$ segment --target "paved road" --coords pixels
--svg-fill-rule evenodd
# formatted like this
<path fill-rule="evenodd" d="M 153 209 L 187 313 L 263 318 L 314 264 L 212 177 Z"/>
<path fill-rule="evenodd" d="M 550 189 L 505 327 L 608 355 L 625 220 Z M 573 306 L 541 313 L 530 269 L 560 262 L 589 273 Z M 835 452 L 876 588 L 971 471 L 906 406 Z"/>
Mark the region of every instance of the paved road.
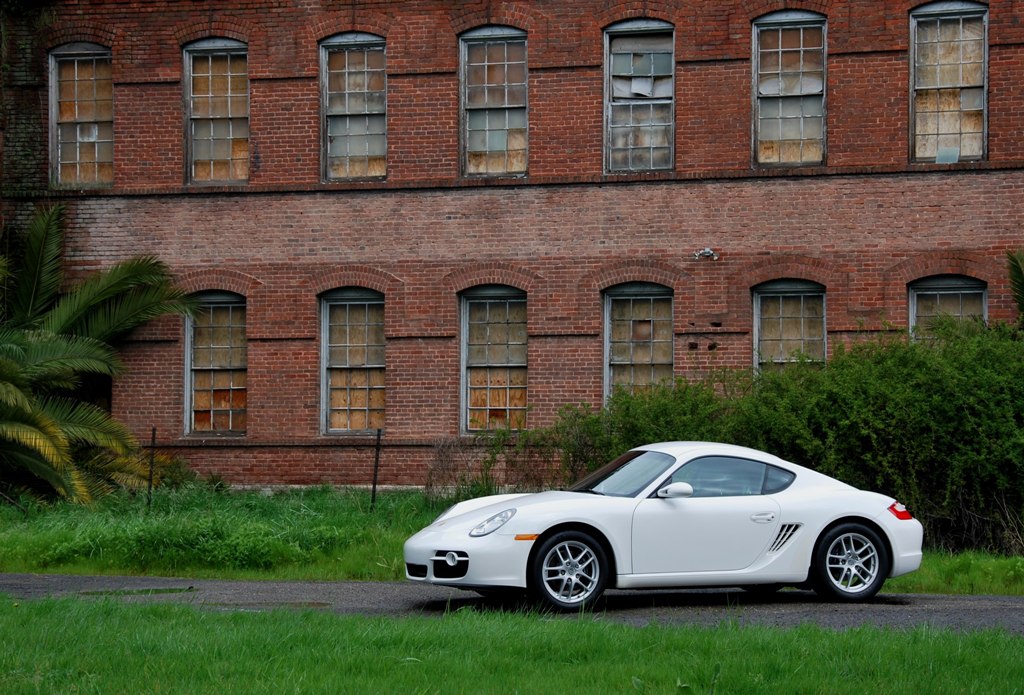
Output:
<path fill-rule="evenodd" d="M 601 619 L 636 625 L 658 624 L 715 626 L 721 623 L 791 627 L 808 623 L 838 630 L 866 625 L 903 629 L 924 625 L 963 631 L 998 627 L 1024 637 L 1024 597 L 881 594 L 868 604 L 838 605 L 821 601 L 811 592 L 785 591 L 763 600 L 739 591 L 702 591 L 608 592 L 595 613 Z M 483 600 L 472 593 L 405 582 L 258 582 L 149 577 L 111 577 L 19 574 L 0 574 L 0 592 L 18 600 L 32 600 L 50 596 L 115 597 L 131 602 L 174 601 L 216 610 L 266 610 L 276 608 L 316 609 L 345 614 L 406 616 L 416 615 L 439 616 L 456 609 L 488 611 L 510 608 Z"/>

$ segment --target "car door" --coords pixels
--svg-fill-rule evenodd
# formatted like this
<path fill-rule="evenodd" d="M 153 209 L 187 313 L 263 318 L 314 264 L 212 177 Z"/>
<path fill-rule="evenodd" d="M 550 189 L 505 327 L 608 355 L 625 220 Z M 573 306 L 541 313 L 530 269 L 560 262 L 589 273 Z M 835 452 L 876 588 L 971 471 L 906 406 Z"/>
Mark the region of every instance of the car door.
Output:
<path fill-rule="evenodd" d="M 686 498 L 648 498 L 641 501 L 634 511 L 632 532 L 633 570 L 636 574 L 735 571 L 748 567 L 763 553 L 775 536 L 779 526 L 780 508 L 774 498 L 762 494 L 768 466 L 761 462 L 725 456 L 708 456 L 693 460 L 681 467 L 665 482 L 688 482 L 694 489 L 694 496 Z"/>

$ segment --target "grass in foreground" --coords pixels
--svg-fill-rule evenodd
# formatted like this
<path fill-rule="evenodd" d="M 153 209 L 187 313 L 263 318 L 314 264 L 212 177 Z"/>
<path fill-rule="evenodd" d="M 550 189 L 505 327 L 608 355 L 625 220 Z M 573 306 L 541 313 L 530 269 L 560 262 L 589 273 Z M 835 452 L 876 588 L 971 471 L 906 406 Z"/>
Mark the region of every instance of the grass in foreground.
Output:
<path fill-rule="evenodd" d="M 381 492 L 373 509 L 366 490 L 338 490 L 326 487 L 291 491 L 269 495 L 254 491 L 218 492 L 202 484 L 177 490 L 156 490 L 151 508 L 143 495 L 115 494 L 90 507 L 65 504 L 32 507 L 27 518 L 9 505 L 0 505 L 0 571 L 184 576 L 207 578 L 346 580 L 399 580 L 403 578 L 402 545 L 407 537 L 432 521 L 446 504 L 428 502 L 419 490 Z M 883 590 L 890 593 L 952 593 L 1024 595 L 1024 558 L 971 553 L 955 554 L 930 552 L 918 572 L 889 581 Z"/>
<path fill-rule="evenodd" d="M 398 619 L 347 617 L 315 612 L 222 613 L 169 604 L 131 605 L 111 600 L 52 599 L 18 604 L 0 595 L 0 691 L 7 693 L 212 693 L 506 693 L 623 692 L 821 693 L 908 692 L 951 693 L 1020 693 L 1024 680 L 1023 639 L 995 631 L 961 634 L 924 628 L 904 632 L 867 628 L 838 632 L 807 626 L 792 630 L 731 626 L 707 628 L 632 627 L 601 622 L 590 617 L 549 619 L 533 614 L 483 614 L 465 610 L 435 619 Z"/>

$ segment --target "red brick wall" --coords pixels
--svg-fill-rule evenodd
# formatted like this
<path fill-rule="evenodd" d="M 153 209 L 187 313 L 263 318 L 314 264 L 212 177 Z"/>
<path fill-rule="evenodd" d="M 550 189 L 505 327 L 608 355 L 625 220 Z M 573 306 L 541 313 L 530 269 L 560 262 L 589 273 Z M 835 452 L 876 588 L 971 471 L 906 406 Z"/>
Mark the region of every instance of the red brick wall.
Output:
<path fill-rule="evenodd" d="M 138 332 L 126 352 L 127 373 L 114 384 L 114 409 L 144 440 L 156 426 L 160 445 L 187 457 L 198 470 L 249 483 L 368 483 L 372 473 L 373 439 L 320 435 L 319 293 L 336 287 L 359 284 L 386 295 L 387 405 L 382 481 L 390 483 L 422 482 L 434 440 L 458 433 L 460 400 L 458 292 L 479 283 L 506 283 L 528 291 L 530 424 L 549 424 L 563 404 L 602 401 L 602 290 L 618 282 L 655 281 L 675 290 L 676 373 L 690 377 L 720 366 L 746 367 L 752 363 L 750 287 L 764 281 L 795 276 L 826 285 L 830 348 L 868 333 L 907 325 L 907 282 L 938 273 L 964 274 L 988 282 L 990 319 L 1015 319 L 1004 266 L 1004 251 L 1024 247 L 1020 226 L 1024 154 L 1024 9 L 1006 0 L 990 3 L 989 161 L 951 166 L 909 165 L 909 3 L 867 0 L 796 2 L 574 0 L 570 2 L 355 2 L 59 0 L 44 22 L 12 27 L 2 128 L 4 220 L 21 220 L 38 200 L 64 199 L 71 207 L 66 259 L 77 274 L 138 254 L 156 254 L 170 264 L 188 290 L 223 289 L 243 294 L 248 304 L 249 374 L 248 432 L 243 441 L 184 437 L 184 372 L 182 321 L 167 318 Z M 751 20 L 782 8 L 825 13 L 828 22 L 827 163 L 820 167 L 764 171 L 751 166 Z M 643 16 L 671 22 L 676 28 L 676 158 L 673 172 L 615 177 L 603 174 L 603 27 Z M 529 173 L 524 179 L 466 180 L 459 177 L 458 33 L 488 23 L 513 25 L 529 33 Z M 388 68 L 388 177 L 381 182 L 322 183 L 317 41 L 342 31 L 366 31 L 386 37 Z M 105 191 L 50 191 L 47 180 L 47 50 L 69 41 L 93 41 L 112 48 L 115 80 L 115 186 Z M 185 185 L 182 46 L 215 35 L 248 43 L 252 163 L 249 183 L 228 188 Z M 694 260 L 695 250 L 712 247 L 721 258 Z"/>

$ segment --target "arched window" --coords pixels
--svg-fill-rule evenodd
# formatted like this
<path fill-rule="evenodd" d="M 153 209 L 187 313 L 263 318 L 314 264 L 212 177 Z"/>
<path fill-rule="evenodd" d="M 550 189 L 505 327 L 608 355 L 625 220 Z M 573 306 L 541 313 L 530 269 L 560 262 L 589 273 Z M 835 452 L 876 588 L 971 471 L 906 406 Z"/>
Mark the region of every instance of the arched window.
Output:
<path fill-rule="evenodd" d="M 817 283 L 799 279 L 783 279 L 759 284 L 753 290 L 755 366 L 759 368 L 780 367 L 799 360 L 824 361 L 826 357 L 825 287 Z"/>
<path fill-rule="evenodd" d="M 489 26 L 469 31 L 460 36 L 462 89 L 461 101 L 463 173 L 468 176 L 524 175 L 527 170 L 528 134 L 527 114 L 528 90 L 526 33 L 513 27 Z"/>
<path fill-rule="evenodd" d="M 386 175 L 387 142 L 386 137 L 386 116 L 387 84 L 384 39 L 371 34 L 351 32 L 335 35 L 321 42 L 320 48 L 323 119 L 322 123 L 324 180 L 381 177 Z"/>
<path fill-rule="evenodd" d="M 674 342 L 672 289 L 658 284 L 641 282 L 631 282 L 613 286 L 604 291 L 605 359 L 605 397 L 618 388 L 634 391 L 673 379 L 673 351 Z"/>
<path fill-rule="evenodd" d="M 79 187 L 90 186 L 108 186 L 113 184 L 113 97 L 112 62 L 110 50 L 100 45 L 82 42 L 66 44 L 50 51 L 50 139 L 52 180 L 58 185 Z"/>
<path fill-rule="evenodd" d="M 754 159 L 758 165 L 803 165 L 824 163 L 825 154 L 826 18 L 820 14 L 803 11 L 784 11 L 770 14 L 755 20 L 753 27 L 753 42 L 755 134 Z"/>
<path fill-rule="evenodd" d="M 383 428 L 385 420 L 385 363 L 384 294 L 355 286 L 330 291 L 321 295 L 322 412 L 323 416 L 322 428 L 325 433 L 364 432 Z"/>
<path fill-rule="evenodd" d="M 199 306 L 194 316 L 187 320 L 186 345 L 187 379 L 186 399 L 187 405 L 186 432 L 197 435 L 245 435 L 247 427 L 247 368 L 246 299 L 240 295 L 227 292 L 205 292 L 198 295 Z"/>
<path fill-rule="evenodd" d="M 914 334 L 918 336 L 927 336 L 929 332 L 929 323 L 941 316 L 947 316 L 960 320 L 978 319 L 987 321 L 987 287 L 985 282 L 970 277 L 958 275 L 936 275 L 908 283 L 910 317 L 909 324 Z"/>
<path fill-rule="evenodd" d="M 230 39 L 217 38 L 198 41 L 185 47 L 185 76 L 188 178 L 191 183 L 246 182 L 249 175 L 249 86 L 247 66 L 247 48 L 244 43 Z"/>
<path fill-rule="evenodd" d="M 671 24 L 659 20 L 641 19 L 617 23 L 607 28 L 605 34 L 605 85 L 606 171 L 620 173 L 672 169 L 674 165 L 674 80 L 675 70 L 674 47 L 674 31 Z"/>
<path fill-rule="evenodd" d="M 521 429 L 526 427 L 527 401 L 527 300 L 525 292 L 505 285 L 483 285 L 466 290 L 461 294 L 463 385 L 462 429 L 468 432 L 508 428 Z"/>

